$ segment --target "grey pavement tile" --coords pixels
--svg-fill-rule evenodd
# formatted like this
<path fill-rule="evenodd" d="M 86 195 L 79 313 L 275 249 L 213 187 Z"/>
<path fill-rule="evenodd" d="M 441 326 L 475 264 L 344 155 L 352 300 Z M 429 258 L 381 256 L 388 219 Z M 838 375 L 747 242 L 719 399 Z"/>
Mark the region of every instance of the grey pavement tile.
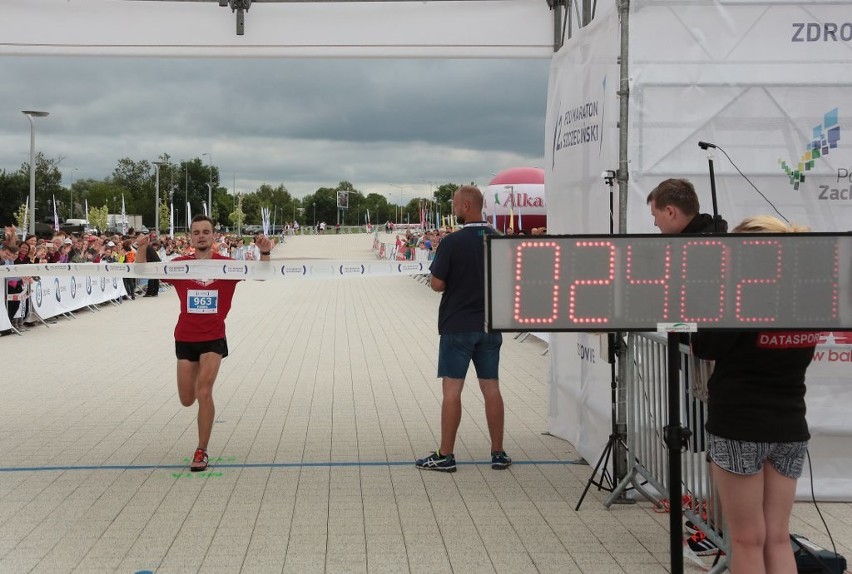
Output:
<path fill-rule="evenodd" d="M 326 572 L 325 553 L 288 553 L 284 565 L 283 572 L 287 574 L 320 574 Z"/>
<path fill-rule="evenodd" d="M 399 553 L 368 553 L 367 560 L 367 570 L 369 574 L 397 574 L 409 572 L 408 558 L 404 552 Z"/>
<path fill-rule="evenodd" d="M 552 574 L 562 573 L 575 574 L 579 574 L 583 572 L 580 566 L 573 560 L 572 556 L 564 552 L 542 552 L 529 555 L 530 556 L 539 572 Z"/>
<path fill-rule="evenodd" d="M 358 554 L 336 553 L 329 552 L 326 557 L 326 572 L 333 573 L 366 573 L 368 569 L 367 566 L 367 559 L 366 554 Z"/>
<path fill-rule="evenodd" d="M 508 552 L 490 552 L 489 557 L 493 570 L 499 574 L 503 573 L 508 574 L 534 574 L 539 572 L 530 556 L 524 553 Z"/>

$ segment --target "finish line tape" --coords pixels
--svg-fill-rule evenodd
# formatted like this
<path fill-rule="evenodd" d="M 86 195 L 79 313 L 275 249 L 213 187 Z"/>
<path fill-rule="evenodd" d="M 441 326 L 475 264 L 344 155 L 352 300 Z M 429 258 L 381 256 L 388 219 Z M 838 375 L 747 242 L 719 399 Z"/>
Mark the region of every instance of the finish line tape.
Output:
<path fill-rule="evenodd" d="M 154 263 L 138 263 L 130 264 L 108 263 L 28 264 L 22 265 L 0 266 L 0 277 L 81 276 L 100 276 L 126 278 L 213 280 L 218 279 L 232 279 L 236 280 L 319 279 L 417 275 L 429 273 L 430 262 L 358 261 L 330 260 L 289 260 L 284 263 L 260 261 L 219 260 L 189 260 Z"/>

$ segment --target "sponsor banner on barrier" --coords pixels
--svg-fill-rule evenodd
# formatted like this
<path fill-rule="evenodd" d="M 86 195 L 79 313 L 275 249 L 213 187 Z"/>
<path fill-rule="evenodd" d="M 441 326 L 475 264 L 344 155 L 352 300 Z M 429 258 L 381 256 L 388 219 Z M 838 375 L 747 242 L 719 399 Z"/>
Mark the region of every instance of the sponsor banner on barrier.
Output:
<path fill-rule="evenodd" d="M 398 265 L 392 262 L 315 260 L 278 262 L 205 260 L 186 260 L 188 261 L 132 264 L 97 264 L 91 263 L 69 264 L 36 264 L 4 266 L 0 267 L 0 275 L 13 276 L 54 276 L 59 277 L 86 276 L 115 279 L 119 284 L 121 278 L 182 279 L 207 280 L 222 279 L 247 279 L 262 280 L 302 278 L 319 278 L 377 276 L 404 276 L 428 273 L 430 264 L 427 260 Z"/>
<path fill-rule="evenodd" d="M 50 318 L 61 314 L 78 310 L 89 305 L 94 305 L 119 298 L 127 294 L 125 290 L 123 281 L 116 277 L 98 276 L 64 275 L 66 276 L 42 276 L 31 285 L 31 301 L 34 309 L 41 318 Z"/>

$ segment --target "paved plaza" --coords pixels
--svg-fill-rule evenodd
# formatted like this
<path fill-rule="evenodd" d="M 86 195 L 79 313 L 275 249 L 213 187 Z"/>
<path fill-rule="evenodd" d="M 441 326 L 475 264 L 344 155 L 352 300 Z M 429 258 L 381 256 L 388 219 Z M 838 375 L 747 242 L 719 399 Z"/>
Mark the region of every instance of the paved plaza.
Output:
<path fill-rule="evenodd" d="M 506 406 L 506 449 L 516 463 L 506 471 L 491 470 L 483 404 L 473 372 L 469 373 L 456 455 L 461 465 L 455 475 L 418 471 L 412 461 L 438 446 L 441 388 L 436 376 L 438 295 L 412 277 L 246 282 L 239 286 L 228 322 L 229 356 L 223 363 L 214 391 L 217 414 L 210 445 L 211 467 L 206 473 L 189 473 L 188 460 L 196 446 L 196 407 L 182 408 L 176 394 L 173 330 L 179 307 L 174 292 L 77 313 L 76 318 L 0 340 L 0 454 L 0 573 L 37 572 L 212 572 L 355 572 L 656 573 L 669 571 L 668 514 L 655 512 L 649 502 L 602 508 L 603 493 L 592 490 L 578 512 L 573 511 L 591 471 L 568 442 L 548 435 L 548 358 L 545 344 L 531 337 L 522 342 L 505 335 L 501 366 L 501 383 Z M 293 237 L 273 252 L 273 259 L 296 258 L 372 259 L 370 235 Z M 852 504 L 824 503 L 820 506 L 841 553 L 852 558 Z M 830 544 L 812 504 L 797 503 L 791 529 L 829 548 Z M 702 572 L 700 567 L 687 563 L 687 572 Z"/>

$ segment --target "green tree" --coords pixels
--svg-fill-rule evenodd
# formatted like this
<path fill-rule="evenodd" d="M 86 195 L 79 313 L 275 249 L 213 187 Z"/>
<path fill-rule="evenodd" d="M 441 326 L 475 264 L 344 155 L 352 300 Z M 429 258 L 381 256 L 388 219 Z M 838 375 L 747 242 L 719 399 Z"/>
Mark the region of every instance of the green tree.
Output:
<path fill-rule="evenodd" d="M 102 232 L 107 229 L 109 209 L 105 203 L 102 207 L 90 206 L 89 211 L 89 219 L 90 225 Z"/>
<path fill-rule="evenodd" d="M 103 205 L 109 210 L 108 213 L 120 212 L 121 203 L 120 205 L 122 189 L 109 179 L 101 181 L 90 179 L 81 182 L 79 189 L 75 181 L 75 190 L 80 189 L 79 194 L 75 192 L 75 204 L 80 205 L 79 210 L 75 205 L 75 213 L 79 213 L 83 217 L 85 214 L 85 205 L 87 201 L 90 208 L 90 215 L 92 206 Z M 150 217 L 153 225 L 153 210 L 151 209 Z M 136 213 L 142 213 L 144 217 L 144 211 L 137 211 Z M 133 211 L 128 208 L 128 213 L 134 213 Z"/>
<path fill-rule="evenodd" d="M 306 211 L 306 216 L 310 216 L 313 222 L 315 212 L 315 224 L 324 221 L 328 224 L 335 225 L 337 218 L 337 188 L 333 188 L 321 187 L 313 194 L 306 196 L 303 203 L 309 211 Z"/>
<path fill-rule="evenodd" d="M 159 233 L 166 233 L 169 231 L 170 217 L 170 207 L 168 202 L 162 197 L 159 209 Z M 175 221 L 175 226 L 177 229 L 177 221 Z M 177 213 L 174 218 L 177 219 Z"/>
<path fill-rule="evenodd" d="M 235 232 L 240 229 L 245 225 L 245 214 L 242 209 L 241 201 L 238 201 L 236 206 L 234 210 L 228 215 L 229 220 L 231 223 L 231 230 Z"/>
<path fill-rule="evenodd" d="M 363 205 L 364 211 L 369 210 L 370 218 L 373 225 L 380 225 L 392 218 L 392 210 L 389 206 L 387 198 L 383 195 L 375 193 L 370 193 L 364 198 Z M 360 221 L 363 223 L 363 216 Z"/>
<path fill-rule="evenodd" d="M 27 207 L 26 203 L 21 203 L 19 207 L 15 212 L 13 217 L 14 217 L 15 224 L 19 229 L 23 229 L 24 227 L 28 227 L 29 223 L 29 211 Z M 32 232 L 29 229 L 28 232 Z"/>
<path fill-rule="evenodd" d="M 276 226 L 282 225 L 284 221 L 290 221 L 293 219 L 297 202 L 282 184 L 274 188 L 267 184 L 263 184 L 255 193 L 258 201 L 257 206 L 258 211 L 256 216 L 244 206 L 246 212 L 247 222 L 261 222 L 260 208 L 265 207 L 270 209 L 271 217 L 274 221 Z"/>
<path fill-rule="evenodd" d="M 119 198 L 123 194 L 125 198 L 127 212 L 131 214 L 144 214 L 146 210 L 150 212 L 154 202 L 155 188 L 152 176 L 152 165 L 146 160 L 136 162 L 129 158 L 121 158 L 111 177 L 106 179 L 118 193 Z"/>
<path fill-rule="evenodd" d="M 441 185 L 435 190 L 434 194 L 438 207 L 438 208 L 442 215 L 452 214 L 452 199 L 459 186 L 453 183 L 446 183 Z"/>
<path fill-rule="evenodd" d="M 260 209 L 261 203 L 256 193 L 252 193 L 240 194 L 238 202 L 243 215 L 242 226 L 248 224 L 257 225 L 261 223 Z"/>
<path fill-rule="evenodd" d="M 14 215 L 13 211 L 16 206 L 26 202 L 28 195 L 29 177 L 24 178 L 20 172 L 8 173 L 5 170 L 0 172 L 0 224 L 4 225 L 8 225 L 12 224 Z"/>
<path fill-rule="evenodd" d="M 62 199 L 64 189 L 61 185 L 61 174 L 58 168 L 61 159 L 48 159 L 40 152 L 36 155 L 35 172 L 35 206 L 29 206 L 35 209 L 37 221 L 53 223 L 53 197 L 56 196 L 58 201 Z M 0 220 L 4 225 L 12 223 L 14 212 L 17 206 L 25 202 L 29 195 L 30 167 L 29 163 L 25 161 L 15 173 L 0 172 Z"/>

